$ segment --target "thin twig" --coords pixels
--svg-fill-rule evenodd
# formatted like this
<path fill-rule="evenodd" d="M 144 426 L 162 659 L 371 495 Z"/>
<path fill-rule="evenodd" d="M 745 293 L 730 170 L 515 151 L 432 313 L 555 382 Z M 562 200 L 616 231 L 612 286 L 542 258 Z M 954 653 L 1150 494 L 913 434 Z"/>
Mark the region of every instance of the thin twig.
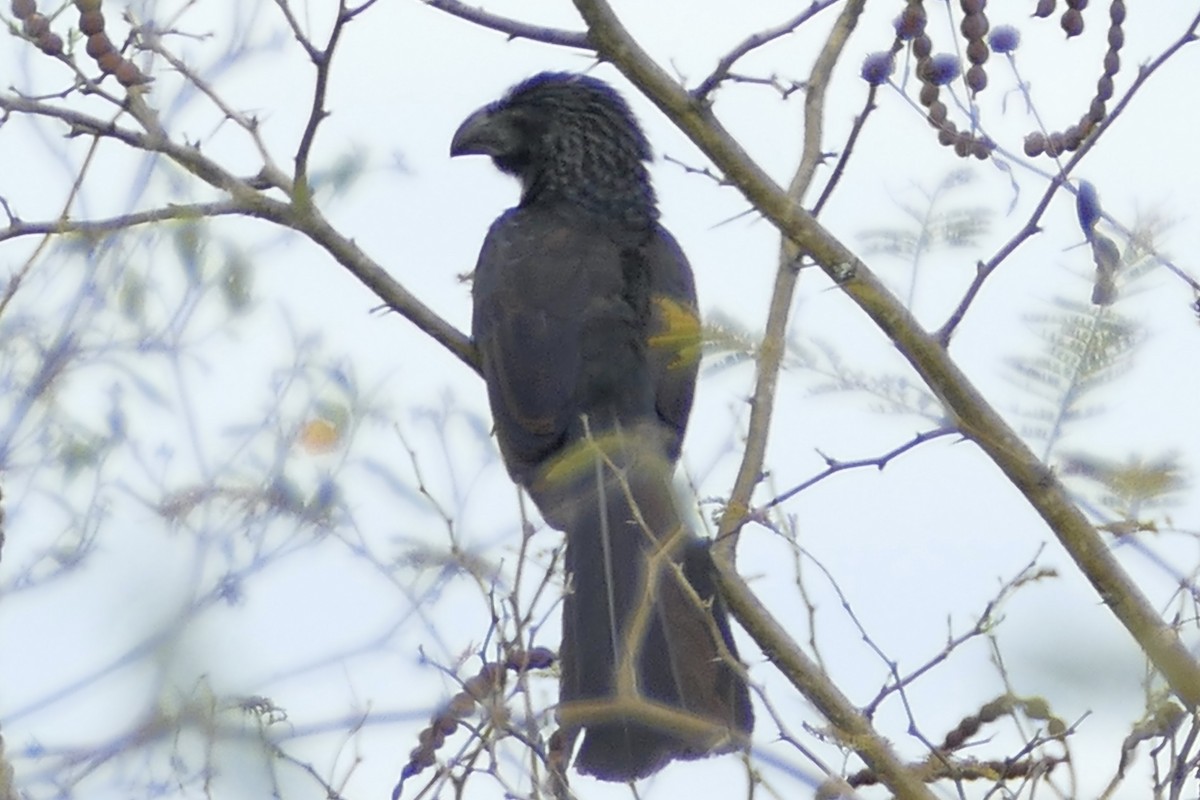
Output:
<path fill-rule="evenodd" d="M 559 46 L 591 50 L 592 46 L 586 32 L 578 32 L 533 25 L 486 11 L 455 0 L 421 0 L 426 5 L 481 26 L 507 34 L 510 39 L 521 38 Z"/>
<path fill-rule="evenodd" d="M 960 433 L 957 429 L 952 427 L 943 427 L 920 433 L 905 443 L 879 456 L 845 461 L 835 460 L 825 455 L 827 467 L 821 472 L 780 494 L 755 509 L 753 515 L 758 517 L 771 508 L 784 502 L 805 490 L 840 472 L 867 467 L 871 467 L 881 471 L 894 459 L 924 443 L 939 438 Z"/>
<path fill-rule="evenodd" d="M 732 66 L 740 59 L 752 51 L 786 35 L 793 33 L 797 28 L 820 12 L 833 5 L 841 0 L 823 0 L 819 2 L 812 2 L 809 8 L 780 24 L 749 36 L 722 57 L 710 75 L 705 78 L 692 92 L 692 96 L 698 101 L 705 102 L 722 81 L 729 77 Z"/>

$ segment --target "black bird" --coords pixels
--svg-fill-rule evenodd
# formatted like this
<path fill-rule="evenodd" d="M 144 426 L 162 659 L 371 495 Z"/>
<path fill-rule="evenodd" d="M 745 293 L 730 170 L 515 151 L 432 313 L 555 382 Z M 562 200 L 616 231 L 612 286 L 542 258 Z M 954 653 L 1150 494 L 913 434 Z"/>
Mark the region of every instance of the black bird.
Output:
<path fill-rule="evenodd" d="M 566 731 L 586 730 L 575 764 L 579 771 L 605 780 L 630 781 L 648 775 L 672 759 L 693 759 L 746 746 L 754 720 L 707 547 L 684 523 L 670 483 L 690 412 L 699 358 L 699 324 L 692 270 L 674 238 L 662 226 L 645 162 L 651 157 L 648 143 L 625 101 L 608 85 L 590 76 L 543 72 L 512 88 L 503 98 L 471 115 L 454 134 L 450 155 L 483 154 L 521 181 L 521 202 L 494 221 L 483 244 L 474 277 L 473 337 L 479 352 L 501 453 L 512 477 L 529 492 L 547 522 L 567 535 L 559 716 Z M 629 702 L 632 693 L 648 702 Z"/>

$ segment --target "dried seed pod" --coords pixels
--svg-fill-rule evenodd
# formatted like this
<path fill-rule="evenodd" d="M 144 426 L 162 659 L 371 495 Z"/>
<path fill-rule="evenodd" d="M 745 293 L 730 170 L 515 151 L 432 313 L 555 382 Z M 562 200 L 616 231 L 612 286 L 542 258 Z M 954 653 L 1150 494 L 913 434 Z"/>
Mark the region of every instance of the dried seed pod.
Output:
<path fill-rule="evenodd" d="M 1119 72 L 1120 66 L 1120 59 L 1117 50 L 1109 50 L 1104 59 L 1104 74 L 1110 78 L 1114 76 Z"/>
<path fill-rule="evenodd" d="M 115 76 L 120 84 L 127 88 L 137 85 L 143 84 L 147 82 L 147 78 L 134 63 L 125 58 L 114 72 Z"/>
<path fill-rule="evenodd" d="M 25 33 L 31 38 L 37 39 L 45 35 L 49 32 L 49 20 L 45 15 L 35 12 L 25 17 L 23 21 L 23 28 Z"/>
<path fill-rule="evenodd" d="M 971 91 L 975 93 L 981 92 L 986 88 L 988 80 L 985 68 L 981 65 L 977 64 L 969 68 L 966 74 L 966 82 Z"/>
<path fill-rule="evenodd" d="M 964 37 L 968 40 L 982 39 L 988 31 L 989 25 L 987 17 L 982 13 L 965 16 L 960 25 L 960 29 Z"/>
<path fill-rule="evenodd" d="M 931 82 L 923 83 L 919 95 L 919 101 L 922 106 L 928 107 L 937 99 L 939 90 L 938 85 Z"/>
<path fill-rule="evenodd" d="M 57 34 L 53 33 L 49 33 L 38 41 L 38 47 L 46 54 L 52 56 L 60 56 L 64 51 L 64 44 L 63 39 Z"/>
<path fill-rule="evenodd" d="M 1065 149 L 1065 140 L 1062 132 L 1053 132 L 1049 135 L 1046 147 L 1046 152 L 1052 156 L 1059 156 Z"/>
<path fill-rule="evenodd" d="M 24 20 L 36 13 L 36 0 L 12 0 L 11 6 L 11 10 L 14 17 L 19 20 Z"/>
<path fill-rule="evenodd" d="M 1110 6 L 1110 18 L 1113 25 L 1121 25 L 1125 21 L 1126 15 L 1126 8 L 1124 0 L 1113 0 Z"/>
<path fill-rule="evenodd" d="M 94 59 L 98 59 L 106 53 L 115 52 L 115 49 L 110 39 L 104 32 L 89 36 L 86 47 L 87 54 Z"/>
<path fill-rule="evenodd" d="M 978 65 L 986 63 L 990 55 L 990 51 L 988 46 L 983 39 L 978 39 L 968 42 L 966 49 L 966 54 L 969 62 Z"/>
<path fill-rule="evenodd" d="M 124 60 L 120 54 L 114 50 L 109 50 L 96 58 L 97 63 L 102 72 L 108 74 L 113 73 L 120 67 Z"/>
<path fill-rule="evenodd" d="M 1063 133 L 1063 147 L 1065 151 L 1072 152 L 1078 149 L 1082 141 L 1082 135 L 1077 125 L 1070 125 Z"/>
<path fill-rule="evenodd" d="M 1055 0 L 1038 0 L 1037 6 L 1034 12 L 1033 16 L 1043 18 L 1051 16 L 1054 12 L 1056 3 Z"/>
<path fill-rule="evenodd" d="M 1069 9 L 1062 15 L 1060 23 L 1068 38 L 1080 35 L 1084 29 L 1082 14 L 1076 9 Z"/>
<path fill-rule="evenodd" d="M 932 44 L 931 40 L 927 35 L 921 34 L 913 39 L 912 46 L 913 54 L 918 60 L 928 58 L 932 49 Z"/>
<path fill-rule="evenodd" d="M 105 21 L 101 12 L 96 10 L 81 13 L 79 23 L 79 28 L 82 33 L 88 36 L 103 32 L 105 27 Z"/>
<path fill-rule="evenodd" d="M 1102 122 L 1106 113 L 1106 106 L 1104 101 L 1098 97 L 1092 99 L 1087 116 L 1089 120 L 1096 124 Z"/>
<path fill-rule="evenodd" d="M 1112 50 L 1120 50 L 1124 44 L 1124 33 L 1121 27 L 1115 25 L 1109 28 L 1108 37 L 1108 44 Z"/>
<path fill-rule="evenodd" d="M 1100 78 L 1097 83 L 1097 92 L 1096 97 L 1102 101 L 1108 101 L 1113 96 L 1113 83 L 1110 76 L 1105 75 Z"/>
<path fill-rule="evenodd" d="M 1041 132 L 1034 132 L 1027 135 L 1024 141 L 1024 151 L 1027 156 L 1031 157 L 1035 157 L 1045 152 L 1046 146 L 1046 140 L 1044 136 Z"/>

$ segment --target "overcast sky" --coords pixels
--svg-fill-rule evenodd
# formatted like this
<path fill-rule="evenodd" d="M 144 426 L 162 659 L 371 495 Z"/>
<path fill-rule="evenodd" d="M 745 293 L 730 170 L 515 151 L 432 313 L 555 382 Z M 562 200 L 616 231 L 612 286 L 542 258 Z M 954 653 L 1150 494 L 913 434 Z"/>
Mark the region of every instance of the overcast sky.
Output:
<path fill-rule="evenodd" d="M 227 322 L 215 308 L 200 309 L 188 341 L 195 354 L 172 370 L 163 359 L 116 359 L 173 391 L 157 407 L 127 387 L 128 372 L 105 364 L 72 372 L 55 401 L 102 431 L 114 391 L 123 391 L 139 451 L 99 493 L 105 525 L 88 567 L 53 585 L 14 592 L 11 573 L 45 546 L 66 518 L 49 500 L 45 475 L 23 463 L 2 474 L 8 518 L 0 601 L 0 720 L 9 757 L 36 775 L 29 747 L 87 747 L 106 741 L 157 702 L 167 708 L 203 693 L 269 696 L 297 730 L 321 726 L 353 709 L 387 717 L 337 752 L 338 731 L 289 743 L 323 775 L 346 776 L 346 797 L 384 797 L 430 712 L 458 689 L 429 660 L 449 667 L 487 638 L 491 615 L 474 582 L 414 568 L 387 576 L 341 542 L 357 542 L 386 565 L 423 546 L 445 549 L 448 527 L 431 503 L 390 488 L 372 463 L 416 486 L 411 445 L 429 491 L 452 520 L 457 546 L 511 569 L 519 539 L 518 498 L 488 441 L 484 387 L 475 375 L 403 319 L 370 311 L 380 302 L 314 246 L 259 222 L 222 221 L 211 232 L 252 260 L 255 313 Z M 805 547 L 826 567 L 876 643 L 907 672 L 932 657 L 1035 555 L 1061 574 L 1017 592 L 997 633 L 1014 692 L 1047 697 L 1066 721 L 1089 715 L 1075 736 L 1079 797 L 1096 796 L 1111 777 L 1121 740 L 1143 709 L 1141 656 L 1027 504 L 972 444 L 940 438 L 878 470 L 842 473 L 784 504 Z M 411 1 L 379 3 L 348 29 L 338 52 L 314 165 L 360 158 L 364 173 L 343 196 L 318 196 L 331 221 L 424 302 L 464 331 L 469 323 L 469 273 L 489 222 L 516 201 L 517 187 L 482 158 L 448 159 L 450 134 L 469 113 L 539 69 L 589 70 L 587 54 L 504 37 Z M 227 464 L 231 475 L 251 475 L 278 454 L 245 431 L 273 415 L 302 422 L 317 401 L 348 404 L 339 369 L 372 410 L 350 452 L 288 454 L 288 475 L 306 492 L 346 462 L 343 529 L 245 581 L 239 604 L 216 604 L 182 623 L 180 615 L 223 568 L 226 546 L 171 530 L 153 508 L 156 491 L 181 491 Z M 987 211 L 991 224 L 969 248 L 936 251 L 921 263 L 912 307 L 930 329 L 941 324 L 984 261 L 1024 225 L 1047 183 L 1021 159 L 961 162 L 939 146 L 921 116 L 900 93 L 886 88 L 822 222 L 861 254 L 866 230 L 913 225 L 904 212 L 955 168 L 970 176 L 945 202 Z M 1074 176 L 1095 183 L 1106 211 L 1127 228 L 1152 215 L 1170 223 L 1155 243 L 1189 274 L 1200 276 L 1200 160 L 1193 141 L 1200 126 L 1200 50 L 1193 44 L 1155 75 Z M 1141 342 L 1127 371 L 1095 397 L 1096 417 L 1074 426 L 1061 447 L 1123 460 L 1179 452 L 1190 479 L 1200 447 L 1193 354 L 1199 332 L 1187 287 L 1158 268 L 1125 290 L 1114 310 L 1137 322 Z M 779 237 L 735 192 L 664 158 L 704 168 L 703 156 L 608 65 L 592 72 L 622 89 L 642 121 L 658 156 L 653 171 L 666 225 L 679 238 L 695 269 L 702 311 L 760 332 L 774 273 Z M 1069 194 L 1059 193 L 1034 236 L 990 279 L 954 339 L 951 353 L 1008 420 L 1038 403 L 1013 380 L 1010 363 L 1039 353 L 1036 319 L 1056 312 L 1056 299 L 1088 304 L 1092 266 Z M 312 69 L 287 35 L 275 4 L 134 4 L 140 13 L 210 37 L 169 41 L 233 107 L 257 114 L 272 155 L 287 168 L 310 104 Z M 827 376 L 798 367 L 784 373 L 761 501 L 820 472 L 825 460 L 878 456 L 937 424 L 921 416 L 883 412 L 868 394 L 828 390 Z M 736 42 L 795 13 L 797 3 L 615 2 L 620 15 L 658 61 L 693 87 Z M 1065 42 L 1055 20 L 1029 22 L 1030 3 L 994 3 L 990 21 L 1022 29 L 1017 65 L 1046 126 L 1064 128 L 1086 109 L 1105 45 L 1098 3 L 1080 40 Z M 802 274 L 790 337 L 807 352 L 836 352 L 846 370 L 915 381 L 914 374 L 866 318 L 813 269 Z M 0 193 L 26 221 L 54 218 L 86 153 L 86 141 L 62 139 L 59 125 L 0 127 Z M 682 464 L 703 499 L 727 495 L 738 460 L 752 372 L 748 364 L 704 372 Z M 766 86 L 743 84 L 720 89 L 715 110 L 751 154 L 785 185 L 798 162 L 802 93 L 786 101 Z M 1005 687 L 981 638 L 910 688 L 922 731 L 935 740 Z M 71 216 L 105 215 L 172 201 L 207 199 L 171 169 L 155 169 L 106 145 Z M 805 583 L 817 608 L 817 640 L 832 676 L 855 702 L 867 703 L 887 678 L 886 664 L 864 644 L 826 578 L 805 561 Z M 243 134 L 170 75 L 159 71 L 151 96 L 168 128 L 242 174 L 259 168 Z M 1165 531 L 1120 556 L 1157 604 L 1170 611 L 1175 575 L 1150 556 L 1191 574 L 1200 508 L 1191 490 L 1157 518 Z M 839 151 L 868 90 L 857 74 L 864 54 L 887 48 L 900 2 L 871 2 L 828 91 L 824 150 Z M 747 527 L 738 564 L 801 642 L 810 638 L 808 613 L 795 588 L 792 548 L 771 531 Z M 1192 1 L 1131 6 L 1116 97 L 1128 90 L 1137 68 L 1168 48 L 1200 9 Z M 989 132 L 1012 154 L 1034 124 L 1005 61 L 994 56 L 980 107 Z M 837 8 L 738 64 L 740 73 L 803 81 Z M 655 796 L 735 796 L 745 791 L 745 768 L 733 757 L 669 768 L 648 787 Z M 15 38 L 0 39 L 2 82 L 32 93 L 63 88 L 66 72 Z M 42 266 L 11 313 L 61 309 L 83 275 L 81 258 Z M 760 710 L 755 744 L 768 760 L 767 780 L 787 796 L 806 796 L 779 765 L 814 773 Z M 791 725 L 822 724 L 745 637 L 739 639 L 752 674 Z M 264 797 L 271 783 L 254 760 L 223 751 L 221 798 Z M 583 29 L 569 2 L 508 0 L 486 9 L 546 26 Z M 155 269 L 165 241 L 120 256 L 172 296 L 180 277 Z M 894 699 L 876 718 L 906 757 L 924 755 Z M 901 296 L 910 289 L 911 264 L 876 253 L 867 262 Z M 0 243 L 0 276 L 17 269 L 36 244 L 28 239 Z M 222 61 L 223 47 L 247 27 L 258 52 L 239 64 Z M 281 767 L 286 798 L 318 796 L 311 779 Z M 120 779 L 94 778 L 86 797 L 127 797 Z M 576 780 L 586 797 L 628 795 L 628 790 Z M 0 423 L 17 412 L 13 386 L 0 397 Z M 1147 797 L 1142 771 L 1116 797 Z M 131 754 L 118 772 L 164 769 Z M 948 48 L 942 4 L 929 2 L 930 14 Z M 498 786 L 471 781 L 470 796 L 499 796 Z M 224 244 L 206 251 L 205 269 L 220 269 Z M 550 621 L 538 641 L 555 647 L 558 622 Z M 30 797 L 53 797 L 47 783 L 30 780 Z M 556 687 L 545 679 L 536 698 L 552 704 Z M 89 492 L 75 483 L 62 491 L 74 503 Z M 557 533 L 541 532 L 535 546 L 550 549 Z M 332 368 L 288 369 L 297 359 Z"/>

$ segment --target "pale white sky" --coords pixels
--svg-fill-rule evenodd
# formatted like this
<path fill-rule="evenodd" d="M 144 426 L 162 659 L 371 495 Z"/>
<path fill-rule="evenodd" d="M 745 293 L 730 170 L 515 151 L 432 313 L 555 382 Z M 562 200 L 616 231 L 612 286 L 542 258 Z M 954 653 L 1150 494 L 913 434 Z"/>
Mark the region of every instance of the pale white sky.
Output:
<path fill-rule="evenodd" d="M 40 473 L 22 462 L 3 475 L 8 522 L 0 591 L 0 715 L 8 755 L 25 774 L 30 799 L 53 796 L 26 749 L 88 747 L 108 739 L 157 703 L 169 708 L 206 692 L 270 696 L 298 732 L 367 709 L 402 721 L 370 726 L 339 751 L 340 731 L 288 744 L 352 798 L 386 797 L 429 712 L 457 688 L 419 655 L 448 666 L 483 641 L 491 616 L 473 582 L 399 569 L 393 582 L 338 541 L 362 542 L 386 566 L 420 543 L 446 548 L 446 525 L 421 498 L 390 490 L 365 458 L 414 485 L 401 434 L 417 452 L 426 486 L 450 516 L 460 546 L 511 570 L 519 537 L 515 495 L 492 447 L 477 435 L 488 420 L 482 382 L 403 319 L 367 313 L 378 301 L 315 247 L 260 223 L 223 221 L 212 230 L 253 257 L 256 314 L 231 323 L 205 305 L 191 328 L 195 355 L 172 371 L 161 357 L 120 357 L 169 392 L 159 406 L 124 388 L 137 454 L 121 453 L 115 486 L 65 486 L 61 495 L 77 505 L 95 490 L 106 521 L 87 567 L 50 586 L 11 592 L 11 574 L 65 525 Z M 805 546 L 827 567 L 876 643 L 907 672 L 939 652 L 950 630 L 964 632 L 987 601 L 1036 554 L 1060 575 L 1017 592 L 997 633 L 1014 692 L 1045 697 L 1069 723 L 1091 713 L 1075 736 L 1079 797 L 1098 795 L 1114 769 L 1121 740 L 1142 709 L 1138 652 L 1021 497 L 970 444 L 941 439 L 904 456 L 885 469 L 842 473 L 785 504 Z M 516 186 L 481 159 L 448 159 L 449 136 L 467 114 L 536 70 L 588 68 L 581 53 L 503 37 L 413 2 L 381 3 L 348 29 L 338 54 L 314 165 L 359 153 L 367 170 L 345 197 L 320 198 L 332 222 L 438 313 L 465 330 L 470 290 L 456 277 L 470 270 L 489 222 L 516 199 Z M 287 394 L 288 365 L 302 353 L 346 369 L 374 410 L 352 452 L 317 457 L 291 452 L 288 474 L 306 492 L 347 458 L 343 493 L 354 521 L 244 581 L 240 604 L 214 604 L 185 622 L 178 617 L 232 557 L 245 558 L 251 536 L 199 542 L 186 528 L 171 532 L 153 509 L 155 486 L 183 490 L 227 463 L 235 474 L 258 475 L 277 454 L 242 428 L 277 413 L 291 426 L 306 418 L 308 398 L 347 404 L 333 374 L 312 367 Z M 922 266 L 914 310 L 930 328 L 940 324 L 983 261 L 1023 226 L 1046 181 L 1018 166 L 951 159 L 905 99 L 887 89 L 823 221 L 856 251 L 866 229 L 909 224 L 899 205 L 914 204 L 951 169 L 966 166 L 974 181 L 948 200 L 989 210 L 992 224 L 975 247 L 935 252 Z M 1106 210 L 1128 227 L 1152 213 L 1175 223 L 1158 242 L 1183 268 L 1199 275 L 1200 160 L 1193 144 L 1200 108 L 1193 85 L 1200 49 L 1185 49 L 1149 83 L 1076 175 L 1097 185 Z M 1141 280 L 1115 307 L 1141 325 L 1144 339 L 1128 373 L 1096 396 L 1097 416 L 1074 426 L 1062 449 L 1153 459 L 1175 449 L 1191 475 L 1200 446 L 1190 355 L 1200 332 L 1184 286 L 1159 271 Z M 1011 381 L 1007 363 L 1039 352 L 1030 317 L 1055 313 L 1054 298 L 1088 303 L 1091 265 L 1069 196 L 1060 194 L 1041 221 L 1045 232 L 1026 243 L 989 281 L 952 343 L 953 356 L 1009 419 L 1035 403 Z M 275 6 L 203 1 L 179 16 L 177 27 L 214 37 L 173 42 L 232 106 L 256 113 L 273 156 L 286 168 L 308 106 L 312 70 L 285 34 Z M 734 192 L 659 159 L 653 171 L 666 222 L 693 261 L 703 310 L 760 330 L 774 271 L 778 236 Z M 880 413 L 864 394 L 821 391 L 823 376 L 795 368 L 782 379 L 769 464 L 771 485 L 785 490 L 823 469 L 822 453 L 842 460 L 880 455 L 933 425 L 925 418 Z M 694 85 L 734 43 L 797 12 L 794 2 L 673 1 L 615 6 L 653 55 Z M 1101 68 L 1103 7 L 1091 9 L 1086 36 L 1066 44 L 1054 20 L 1030 24 L 1027 3 L 990 7 L 992 21 L 1022 28 L 1018 65 L 1046 124 L 1060 129 L 1079 117 Z M 802 276 L 791 335 L 803 348 L 832 347 L 848 370 L 916 379 L 885 338 L 814 270 Z M 0 127 L 0 194 L 28 221 L 55 215 L 86 148 L 73 139 L 64 165 L 58 125 Z M 703 375 L 683 462 L 706 499 L 728 493 L 752 374 L 746 365 Z M 716 113 L 782 184 L 797 163 L 802 95 L 785 103 L 767 87 L 740 85 L 720 90 Z M 922 732 L 935 740 L 1004 688 L 984 640 L 975 640 L 909 690 Z M 817 639 L 832 675 L 853 700 L 866 704 L 886 678 L 886 667 L 863 643 L 824 577 L 806 562 L 806 585 L 817 608 Z M 183 177 L 166 168 L 144 185 L 137 161 L 106 145 L 74 214 L 110 214 L 164 200 Z M 838 151 L 867 91 L 857 74 L 863 54 L 887 47 L 898 3 L 874 3 L 858 27 L 830 91 L 825 149 Z M 162 73 L 152 94 L 169 126 L 242 173 L 258 169 L 244 136 L 197 97 L 175 108 L 179 79 Z M 809 641 L 808 615 L 795 590 L 791 548 L 754 526 L 744 533 L 740 567 L 800 640 Z M 1136 66 L 1160 54 L 1199 10 L 1191 1 L 1130 10 L 1117 97 L 1129 87 Z M 645 788 L 650 796 L 744 794 L 746 773 L 735 757 L 667 769 Z M 836 9 L 738 65 L 746 73 L 804 79 Z M 994 58 L 981 107 L 989 131 L 1013 152 L 1033 124 L 1003 62 Z M 55 400 L 102 431 L 112 389 L 129 375 L 102 363 L 67 376 Z M 11 37 L 0 40 L 4 82 L 33 92 L 61 88 L 65 72 Z M 703 167 L 698 151 L 607 65 L 594 72 L 626 91 L 658 153 Z M 79 260 L 44 264 L 13 310 L 34 316 L 77 292 Z M 231 746 L 219 752 L 220 798 L 265 797 L 271 784 L 258 762 Z M 820 722 L 743 636 L 743 658 L 793 729 Z M 168 241 L 122 253 L 121 260 L 172 296 L 181 280 Z M 569 2 L 508 0 L 487 9 L 545 25 L 582 28 Z M 1173 593 L 1172 577 L 1128 547 L 1121 559 L 1160 605 Z M 811 771 L 760 708 L 756 744 L 768 759 Z M 879 727 L 907 757 L 923 755 L 894 699 L 879 711 Z M 1192 571 L 1195 538 L 1164 532 L 1146 543 L 1177 569 Z M 219 63 L 237 12 L 262 50 L 241 65 Z M 867 260 L 899 293 L 908 290 L 909 264 L 878 254 Z M 318 797 L 316 784 L 293 768 L 278 767 L 283 797 Z M 1200 508 L 1190 490 L 1168 512 L 1172 525 L 1195 534 Z M 160 758 L 126 755 L 120 771 L 171 779 Z M 0 275 L 19 267 L 33 243 L 0 242 Z M 628 796 L 628 790 L 578 779 L 582 797 Z M 784 796 L 809 796 L 771 765 L 765 777 Z M 1146 797 L 1144 763 L 1116 797 Z M 95 778 L 86 797 L 126 797 L 120 786 Z M 469 781 L 468 797 L 500 796 L 495 783 Z M 165 629 L 172 635 L 133 657 L 128 649 Z M 138 4 L 169 20 L 185 3 Z M 16 403 L 10 386 L 0 398 L 0 431 Z M 188 520 L 197 528 L 234 519 L 214 512 Z M 547 678 L 536 685 L 543 704 L 552 703 L 556 686 Z M 450 422 L 433 424 L 420 409 L 446 409 Z M 222 248 L 210 247 L 205 268 L 220 269 Z M 180 429 L 181 411 L 191 407 L 197 428 Z M 533 542 L 547 550 L 558 535 L 545 530 Z M 557 620 L 538 639 L 556 646 Z M 1010 753 L 981 745 L 979 758 Z"/>

